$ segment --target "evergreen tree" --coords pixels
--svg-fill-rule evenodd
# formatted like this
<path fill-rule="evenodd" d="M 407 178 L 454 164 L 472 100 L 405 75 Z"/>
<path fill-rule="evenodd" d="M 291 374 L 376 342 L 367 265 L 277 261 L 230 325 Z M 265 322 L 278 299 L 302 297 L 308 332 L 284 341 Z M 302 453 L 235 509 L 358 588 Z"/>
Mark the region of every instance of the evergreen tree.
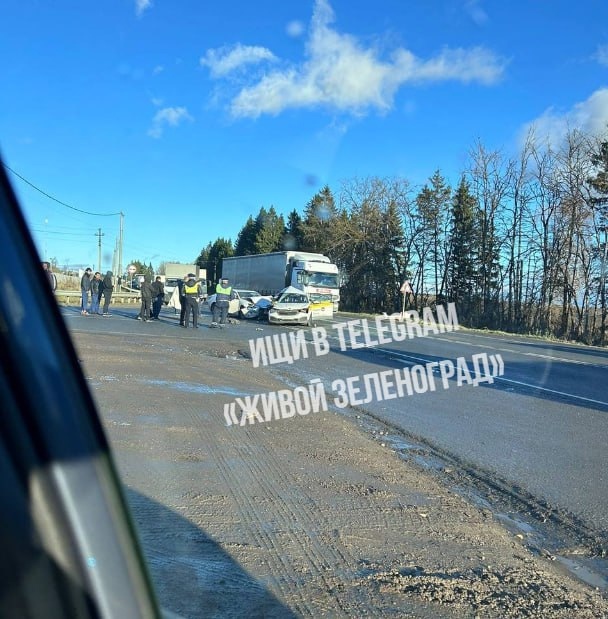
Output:
<path fill-rule="evenodd" d="M 593 153 L 591 157 L 592 164 L 598 169 L 597 175 L 592 179 L 590 181 L 596 190 L 606 198 L 608 198 L 608 141 L 602 141 L 599 145 L 598 153 Z"/>
<path fill-rule="evenodd" d="M 382 224 L 381 233 L 383 237 L 380 247 L 379 258 L 379 265 L 382 265 L 382 278 L 381 287 L 383 294 L 379 296 L 379 304 L 378 311 L 391 311 L 399 308 L 400 300 L 399 289 L 405 278 L 404 271 L 403 248 L 404 244 L 402 220 L 396 203 L 391 200 L 382 214 Z"/>
<path fill-rule="evenodd" d="M 282 250 L 286 230 L 283 216 L 278 216 L 275 209 L 272 205 L 267 211 L 263 206 L 256 219 L 256 225 L 257 231 L 255 241 L 255 253 L 268 253 Z"/>
<path fill-rule="evenodd" d="M 283 243 L 284 250 L 298 250 L 302 248 L 303 244 L 303 222 L 302 218 L 295 209 L 289 214 L 286 227 L 286 234 Z"/>
<path fill-rule="evenodd" d="M 235 246 L 235 255 L 238 256 L 256 254 L 256 239 L 258 231 L 258 227 L 256 222 L 251 215 L 250 215 L 246 223 L 238 234 Z"/>
<path fill-rule="evenodd" d="M 441 302 L 445 282 L 444 271 L 446 264 L 445 247 L 446 249 L 445 228 L 449 213 L 449 205 L 451 189 L 438 169 L 430 179 L 431 186 L 425 185 L 416 198 L 417 213 L 419 218 L 420 232 L 417 241 L 420 253 L 420 282 L 426 290 L 430 290 L 436 301 Z"/>
<path fill-rule="evenodd" d="M 206 263 L 202 264 L 197 262 L 200 266 L 206 268 L 208 281 L 213 282 L 218 282 L 221 276 L 222 262 L 223 257 L 230 257 L 234 255 L 234 251 L 231 239 L 218 238 L 213 244 L 209 244 L 205 250 L 201 254 L 200 259 L 205 253 L 206 257 Z"/>
<path fill-rule="evenodd" d="M 596 174 L 587 180 L 594 193 L 591 201 L 599 215 L 603 226 L 608 224 L 608 141 L 603 141 L 598 144 L 596 151 L 591 153 L 590 160 L 596 171 Z"/>
<path fill-rule="evenodd" d="M 196 258 L 195 263 L 199 268 L 204 269 L 208 271 L 208 267 L 209 257 L 212 246 L 213 245 L 209 242 L 206 247 L 202 249 L 198 257 Z"/>
<path fill-rule="evenodd" d="M 305 208 L 302 229 L 302 250 L 311 252 L 325 254 L 330 256 L 334 245 L 335 224 L 338 214 L 333 195 L 329 187 L 325 186 L 322 190 L 315 195 Z"/>
<path fill-rule="evenodd" d="M 476 317 L 476 304 L 479 283 L 478 266 L 479 255 L 478 251 L 479 243 L 478 214 L 477 201 L 471 193 L 469 185 L 463 175 L 453 197 L 448 276 L 449 300 L 455 302 L 459 316 L 469 324 L 473 323 Z"/>

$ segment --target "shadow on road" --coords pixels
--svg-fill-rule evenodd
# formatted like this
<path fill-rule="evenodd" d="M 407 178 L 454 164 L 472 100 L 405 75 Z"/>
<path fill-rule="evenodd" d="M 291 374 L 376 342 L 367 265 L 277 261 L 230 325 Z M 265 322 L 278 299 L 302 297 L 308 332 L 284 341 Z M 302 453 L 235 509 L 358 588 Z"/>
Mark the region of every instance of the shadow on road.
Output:
<path fill-rule="evenodd" d="M 242 568 L 222 547 L 202 530 L 174 511 L 132 489 L 126 489 L 127 499 L 138 530 L 144 553 L 161 607 L 185 619 L 214 618 L 270 618 L 295 619 L 296 615 L 286 607 L 260 582 Z"/>

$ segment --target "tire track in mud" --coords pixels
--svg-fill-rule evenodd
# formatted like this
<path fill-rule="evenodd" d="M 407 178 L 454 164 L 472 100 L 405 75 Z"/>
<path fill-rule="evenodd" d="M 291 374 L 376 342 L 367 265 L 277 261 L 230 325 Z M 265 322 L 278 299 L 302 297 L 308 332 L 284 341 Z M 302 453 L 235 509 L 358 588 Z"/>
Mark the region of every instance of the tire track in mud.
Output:
<path fill-rule="evenodd" d="M 188 424 L 196 433 L 200 445 L 209 454 L 226 495 L 230 497 L 242 522 L 240 526 L 258 548 L 264 552 L 263 558 L 267 565 L 264 576 L 269 577 L 285 608 L 284 617 L 318 617 L 328 613 L 335 616 L 335 603 L 331 596 L 327 596 L 326 608 L 319 608 L 318 598 L 315 605 L 312 601 L 316 598 L 310 595 L 310 585 L 303 582 L 302 575 L 295 570 L 289 555 L 292 548 L 298 548 L 301 557 L 307 561 L 311 572 L 322 574 L 317 562 L 306 554 L 304 545 L 295 543 L 289 529 L 297 519 L 297 514 L 283 508 L 276 500 L 272 507 L 281 511 L 281 531 L 288 534 L 287 542 L 283 543 L 274 532 L 267 530 L 267 520 L 264 515 L 263 506 L 256 503 L 255 496 L 263 493 L 270 496 L 268 483 L 258 484 L 267 477 L 272 478 L 276 470 L 267 469 L 254 475 L 249 470 L 248 462 L 241 455 L 242 442 L 248 439 L 243 433 L 232 434 L 224 432 L 223 417 L 220 404 L 214 406 L 213 399 L 202 400 L 195 396 L 192 401 L 180 410 L 180 414 L 190 419 Z M 191 568 L 190 560 L 171 557 L 167 558 L 167 553 L 156 553 L 153 548 L 146 551 L 152 564 L 161 567 L 168 562 L 177 570 L 187 565 Z M 172 483 L 160 484 L 158 479 L 156 487 L 162 487 L 163 495 L 171 494 Z M 254 573 L 254 580 L 262 588 L 268 588 L 267 582 L 256 578 Z M 140 518 L 147 519 L 148 509 L 139 509 Z M 251 592 L 252 582 L 248 581 L 247 588 Z M 310 573 L 305 578 L 310 580 Z"/>
<path fill-rule="evenodd" d="M 299 575 L 295 572 L 291 563 L 284 555 L 284 549 L 278 546 L 273 535 L 264 530 L 266 522 L 246 488 L 255 487 L 258 478 L 247 474 L 246 462 L 242 461 L 237 474 L 228 461 L 225 450 L 220 449 L 215 441 L 206 439 L 210 436 L 208 422 L 204 431 L 196 413 L 188 407 L 185 411 L 189 416 L 200 437 L 204 440 L 205 446 L 211 455 L 219 473 L 250 533 L 259 547 L 267 551 L 265 558 L 271 568 L 273 582 L 282 595 L 282 600 L 301 616 L 318 617 L 317 610 L 310 603 L 301 587 Z M 232 442 L 231 446 L 234 456 L 238 457 L 237 443 Z M 219 412 L 214 418 L 224 419 Z M 221 426 L 214 429 L 220 430 Z M 285 524 L 290 524 L 286 519 Z"/>
<path fill-rule="evenodd" d="M 280 462 L 269 448 L 263 445 L 256 434 L 247 428 L 233 428 L 223 434 L 227 439 L 222 448 L 212 441 L 205 441 L 213 459 L 256 543 L 267 550 L 274 579 L 286 602 L 290 602 L 301 616 L 317 617 L 326 613 L 339 613 L 343 616 L 352 616 L 353 605 L 357 607 L 357 615 L 378 616 L 374 603 L 354 588 L 342 590 L 345 579 L 338 574 L 350 572 L 357 562 L 335 537 L 329 544 L 320 540 L 315 532 L 331 532 L 334 527 L 316 506 L 314 499 L 302 491 L 301 485 L 297 494 L 293 491 L 294 481 L 284 471 L 284 463 Z M 251 497 L 255 487 L 272 503 L 272 515 L 275 520 L 273 530 L 267 531 L 268 522 Z M 306 562 L 306 581 L 311 584 L 304 585 L 289 556 L 293 554 L 294 549 L 298 551 L 294 559 Z M 196 412 L 188 411 L 192 423 L 202 437 L 209 436 L 209 426 L 203 434 Z M 241 461 L 237 474 L 228 461 L 237 458 Z M 310 597 L 311 585 L 318 588 L 312 601 Z M 223 416 L 218 412 L 214 418 L 223 420 Z M 222 426 L 217 431 L 227 430 Z"/>
<path fill-rule="evenodd" d="M 313 498 L 306 494 L 301 487 L 298 495 L 287 490 L 293 483 L 285 473 L 281 464 L 272 451 L 257 443 L 261 455 L 260 461 L 267 463 L 280 483 L 277 487 L 267 481 L 264 485 L 266 493 L 272 498 L 273 504 L 279 506 L 283 512 L 283 517 L 286 522 L 295 515 L 303 527 L 304 535 L 293 536 L 304 553 L 312 552 L 308 560 L 315 559 L 314 565 L 328 591 L 332 591 L 333 597 L 338 603 L 342 611 L 347 614 L 352 602 L 352 595 L 342 594 L 337 588 L 343 580 L 334 575 L 329 576 L 328 571 L 340 566 L 348 573 L 357 562 L 337 539 L 332 540 L 332 544 L 324 544 L 314 535 L 309 535 L 305 532 L 318 530 L 320 522 L 326 526 L 321 528 L 328 532 L 335 528 L 324 515 L 322 510 L 311 508 L 316 505 Z M 365 607 L 361 610 L 368 616 L 377 616 L 374 605 L 358 599 L 359 605 L 363 602 Z M 248 462 L 253 465 L 264 480 L 264 468 L 253 458 Z M 244 447 L 253 456 L 251 445 L 254 439 L 253 432 L 245 430 L 250 442 Z"/>

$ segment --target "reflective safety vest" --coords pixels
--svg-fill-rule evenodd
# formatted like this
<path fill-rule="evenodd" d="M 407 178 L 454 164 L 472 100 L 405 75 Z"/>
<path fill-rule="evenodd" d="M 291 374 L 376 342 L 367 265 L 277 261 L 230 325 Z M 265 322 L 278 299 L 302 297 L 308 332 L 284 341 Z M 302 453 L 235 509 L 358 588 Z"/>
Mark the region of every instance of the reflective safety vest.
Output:
<path fill-rule="evenodd" d="M 221 283 L 218 283 L 216 287 L 216 295 L 217 293 L 216 300 L 217 302 L 222 301 L 230 301 L 232 292 L 232 286 L 225 287 L 227 288 L 222 287 Z"/>
<path fill-rule="evenodd" d="M 185 294 L 190 295 L 197 295 L 199 291 L 199 287 L 198 283 L 195 283 L 194 286 L 189 286 L 186 284 L 184 284 L 184 290 Z"/>

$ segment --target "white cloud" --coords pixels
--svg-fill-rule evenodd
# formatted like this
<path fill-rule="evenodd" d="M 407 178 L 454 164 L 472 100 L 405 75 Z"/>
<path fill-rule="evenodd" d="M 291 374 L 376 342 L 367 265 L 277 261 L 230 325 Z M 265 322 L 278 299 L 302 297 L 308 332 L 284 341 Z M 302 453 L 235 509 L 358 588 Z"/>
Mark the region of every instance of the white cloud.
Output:
<path fill-rule="evenodd" d="M 583 101 L 575 104 L 570 110 L 561 113 L 552 108 L 547 109 L 541 116 L 525 126 L 521 132 L 522 136 L 526 135 L 530 129 L 534 127 L 534 132 L 537 137 L 552 144 L 559 144 L 566 136 L 569 130 L 578 129 L 586 133 L 597 135 L 604 135 L 608 128 L 608 88 L 601 88 L 592 93 L 590 97 Z"/>
<path fill-rule="evenodd" d="M 246 46 L 239 44 L 231 48 L 224 48 L 208 50 L 205 56 L 200 59 L 200 65 L 209 67 L 213 77 L 220 77 L 232 72 L 246 65 L 257 64 L 264 61 L 276 61 L 275 56 L 267 48 L 256 46 Z"/>
<path fill-rule="evenodd" d="M 596 50 L 595 54 L 592 57 L 600 64 L 608 67 L 608 43 L 603 45 L 599 45 Z"/>
<path fill-rule="evenodd" d="M 164 70 L 164 66 L 162 65 L 158 65 L 153 68 L 153 74 L 156 75 L 163 72 Z"/>
<path fill-rule="evenodd" d="M 424 61 L 417 59 L 409 52 L 402 50 L 396 51 L 396 58 L 395 69 L 402 68 L 401 78 L 403 82 L 408 81 L 436 81 L 453 80 L 465 83 L 472 82 L 477 82 L 488 85 L 495 83 L 501 77 L 504 67 L 504 61 L 499 61 L 491 51 L 481 47 L 466 49 L 459 48 L 453 49 L 446 48 L 434 57 Z"/>
<path fill-rule="evenodd" d="M 473 81 L 490 85 L 500 79 L 507 62 L 485 48 L 461 49 L 445 49 L 435 56 L 425 60 L 417 57 L 409 50 L 398 48 L 385 60 L 381 58 L 378 49 L 364 46 L 355 36 L 340 33 L 330 27 L 334 19 L 333 11 L 328 0 L 316 0 L 309 34 L 305 48 L 305 59 L 301 64 L 271 71 L 255 82 L 243 88 L 232 100 L 230 111 L 234 117 L 257 117 L 263 114 L 278 114 L 288 108 L 324 106 L 359 115 L 372 108 L 384 112 L 392 108 L 395 94 L 403 84 L 452 80 L 465 83 Z M 223 57 L 221 51 L 210 50 L 206 58 L 214 76 L 221 75 L 216 67 L 231 66 L 234 61 L 233 51 Z"/>
<path fill-rule="evenodd" d="M 481 5 L 481 0 L 466 0 L 464 7 L 466 11 L 469 15 L 473 22 L 479 26 L 483 26 L 488 20 L 488 16 L 487 14 Z"/>
<path fill-rule="evenodd" d="M 299 20 L 295 20 L 288 23 L 286 29 L 288 36 L 295 38 L 299 37 L 303 34 L 305 30 L 305 26 Z"/>
<path fill-rule="evenodd" d="M 151 0 L 135 0 L 136 10 L 136 14 L 137 16 L 141 16 L 151 5 Z"/>
<path fill-rule="evenodd" d="M 183 121 L 188 120 L 192 121 L 193 119 L 190 115 L 185 107 L 169 107 L 161 109 L 157 112 L 153 119 L 152 127 L 148 131 L 148 135 L 154 138 L 160 138 L 166 126 L 176 127 Z"/>

